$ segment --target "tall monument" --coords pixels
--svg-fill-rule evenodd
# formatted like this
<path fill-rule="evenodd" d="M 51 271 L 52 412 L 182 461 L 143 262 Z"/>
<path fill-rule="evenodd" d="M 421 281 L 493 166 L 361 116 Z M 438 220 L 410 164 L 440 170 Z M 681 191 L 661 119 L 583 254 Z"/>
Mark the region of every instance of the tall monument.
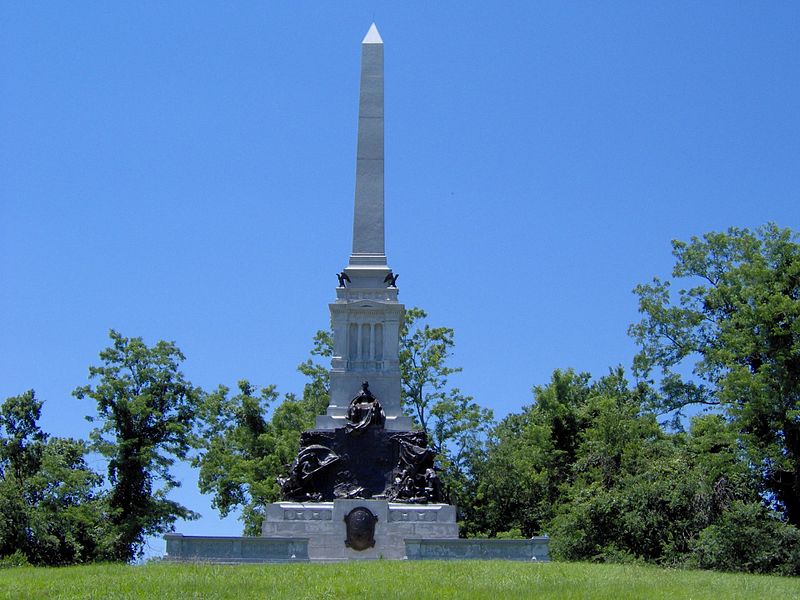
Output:
<path fill-rule="evenodd" d="M 374 23 L 362 41 L 361 69 L 352 254 L 347 265 L 339 275 L 335 302 L 330 304 L 334 346 L 331 366 L 329 402 L 325 415 L 318 416 L 313 430 L 302 431 L 298 456 L 279 481 L 284 500 L 265 506 L 261 537 L 219 537 L 166 535 L 169 560 L 202 560 L 214 562 L 279 562 L 303 560 L 494 558 L 526 560 L 547 558 L 547 540 L 459 540 L 455 506 L 443 503 L 442 489 L 425 432 L 411 430 L 412 420 L 402 413 L 399 359 L 399 336 L 405 308 L 398 301 L 397 277 L 386 263 L 384 232 L 383 42 Z"/>
<path fill-rule="evenodd" d="M 388 266 L 385 253 L 384 170 L 383 42 L 374 23 L 362 41 L 352 252 L 347 265 L 337 276 L 336 301 L 329 304 L 333 333 L 333 353 L 330 372 L 329 401 L 326 414 L 317 416 L 314 430 L 302 432 L 300 452 L 287 477 L 280 480 L 284 497 L 293 501 L 320 501 L 361 498 L 399 502 L 432 503 L 441 501 L 441 488 L 434 464 L 434 452 L 427 448 L 426 433 L 412 430 L 412 419 L 402 413 L 399 337 L 405 309 L 398 301 L 397 277 Z"/>
<path fill-rule="evenodd" d="M 330 374 L 330 396 L 327 414 L 317 418 L 316 429 L 332 429 L 345 426 L 346 415 L 351 400 L 363 381 L 368 381 L 372 392 L 380 400 L 386 416 L 385 429 L 397 431 L 411 429 L 411 419 L 401 414 L 401 385 L 398 353 L 400 328 L 403 320 L 404 306 L 398 302 L 398 290 L 385 253 L 384 181 L 384 71 L 383 40 L 373 23 L 362 42 L 352 253 L 347 266 L 339 276 L 340 285 L 336 290 L 336 302 L 329 304 L 333 331 L 333 356 Z"/>
<path fill-rule="evenodd" d="M 285 501 L 268 505 L 262 530 L 265 538 L 308 536 L 309 558 L 325 560 L 407 556 L 406 539 L 457 539 L 456 507 L 442 503 L 442 490 L 434 463 L 435 453 L 427 447 L 426 433 L 412 430 L 412 420 L 402 413 L 399 337 L 405 309 L 398 301 L 397 277 L 388 265 L 385 250 L 384 187 L 384 126 L 383 41 L 374 23 L 362 41 L 352 252 L 347 265 L 337 276 L 336 300 L 329 305 L 333 332 L 333 353 L 330 372 L 329 403 L 325 414 L 317 417 L 314 430 L 302 431 L 298 455 L 286 477 L 278 479 Z"/>

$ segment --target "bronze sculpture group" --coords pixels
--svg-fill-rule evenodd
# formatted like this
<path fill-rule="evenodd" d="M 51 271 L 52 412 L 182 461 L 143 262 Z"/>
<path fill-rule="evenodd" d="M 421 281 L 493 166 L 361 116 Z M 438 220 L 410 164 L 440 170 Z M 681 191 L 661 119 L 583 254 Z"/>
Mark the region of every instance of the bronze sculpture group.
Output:
<path fill-rule="evenodd" d="M 369 391 L 369 382 L 363 381 L 359 392 L 350 402 L 345 426 L 334 431 L 305 431 L 301 437 L 301 448 L 296 459 L 289 467 L 288 477 L 278 479 L 284 499 L 295 501 L 324 501 L 339 498 L 371 498 L 410 503 L 443 502 L 444 495 L 434 462 L 435 454 L 427 445 L 427 437 L 424 431 L 391 432 L 384 430 L 385 414 L 378 399 Z M 366 468 L 364 457 L 372 459 Z"/>

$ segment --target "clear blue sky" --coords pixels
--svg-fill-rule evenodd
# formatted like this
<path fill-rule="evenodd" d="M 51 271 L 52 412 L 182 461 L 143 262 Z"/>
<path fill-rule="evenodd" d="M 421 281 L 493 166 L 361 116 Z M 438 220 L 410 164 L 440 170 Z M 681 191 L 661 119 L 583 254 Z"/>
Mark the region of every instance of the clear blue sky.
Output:
<path fill-rule="evenodd" d="M 406 305 L 426 308 L 432 324 L 456 328 L 459 387 L 502 416 L 531 401 L 531 385 L 544 383 L 557 366 L 603 374 L 610 365 L 629 366 L 634 350 L 625 329 L 637 316 L 633 285 L 671 270 L 670 240 L 735 226 L 754 227 L 769 221 L 800 230 L 800 4 L 793 2 L 550 2 L 303 2 L 37 3 L 21 1 L 0 3 L 0 399 L 33 388 L 46 402 L 42 426 L 55 435 L 86 436 L 92 405 L 72 398 L 114 328 L 129 336 L 174 340 L 188 357 L 183 370 L 195 384 L 208 388 L 242 378 L 299 393 L 303 380 L 294 367 L 307 357 L 315 330 L 326 327 L 338 271 L 347 263 L 351 240 L 360 42 L 374 18 L 385 41 L 387 253 Z M 186 483 L 175 497 L 203 514 L 202 521 L 178 526 L 181 533 L 238 534 L 235 519 L 220 522 L 187 468 L 179 470 Z"/>

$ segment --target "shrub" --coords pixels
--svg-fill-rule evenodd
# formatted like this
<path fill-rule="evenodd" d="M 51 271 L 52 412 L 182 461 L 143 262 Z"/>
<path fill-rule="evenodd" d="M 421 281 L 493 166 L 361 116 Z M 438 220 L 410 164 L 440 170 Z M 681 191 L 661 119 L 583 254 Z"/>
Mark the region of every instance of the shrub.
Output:
<path fill-rule="evenodd" d="M 30 566 L 30 563 L 24 553 L 17 549 L 14 553 L 0 558 L 0 569 L 26 566 Z"/>
<path fill-rule="evenodd" d="M 800 575 L 800 529 L 784 522 L 775 517 L 773 513 L 759 503 L 747 503 L 735 500 L 715 525 L 708 526 L 702 531 L 693 545 L 693 558 L 699 568 L 729 571 L 741 571 L 755 573 L 778 573 L 784 575 Z"/>

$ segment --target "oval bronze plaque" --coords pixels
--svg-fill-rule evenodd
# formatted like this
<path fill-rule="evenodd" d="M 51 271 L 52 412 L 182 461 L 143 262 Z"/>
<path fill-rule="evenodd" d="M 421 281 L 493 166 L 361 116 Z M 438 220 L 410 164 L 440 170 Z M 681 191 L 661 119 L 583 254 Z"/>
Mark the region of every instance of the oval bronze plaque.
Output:
<path fill-rule="evenodd" d="M 344 518 L 346 526 L 347 538 L 345 541 L 346 546 L 358 551 L 362 551 L 375 546 L 374 531 L 378 517 L 365 507 L 358 507 L 349 512 Z"/>

